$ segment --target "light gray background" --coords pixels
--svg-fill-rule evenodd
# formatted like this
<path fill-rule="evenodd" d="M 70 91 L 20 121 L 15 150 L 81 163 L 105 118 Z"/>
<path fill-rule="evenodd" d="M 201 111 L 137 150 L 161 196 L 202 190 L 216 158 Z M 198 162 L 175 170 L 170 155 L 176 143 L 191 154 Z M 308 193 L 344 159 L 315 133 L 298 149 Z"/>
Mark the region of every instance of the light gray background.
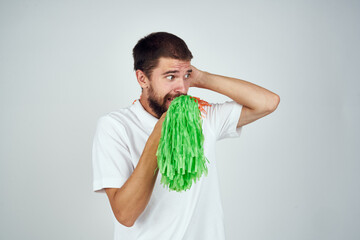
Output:
<path fill-rule="evenodd" d="M 97 119 L 107 112 L 130 105 L 141 94 L 133 69 L 132 49 L 140 38 L 154 31 L 166 31 L 176 34 L 185 40 L 194 56 L 192 65 L 209 72 L 244 79 L 277 93 L 281 99 L 277 110 L 264 118 L 243 127 L 242 137 L 235 139 L 226 139 L 218 142 L 217 153 L 227 239 L 278 240 L 360 239 L 360 210 L 359 117 L 360 89 L 359 79 L 360 1 L 265 1 L 58 1 L 0 1 L 0 106 L 1 112 L 0 147 L 0 239 L 113 239 L 113 230 L 110 205 L 105 195 L 92 192 L 91 146 Z M 188 93 L 217 103 L 227 101 L 227 97 L 201 89 L 191 89 Z"/>

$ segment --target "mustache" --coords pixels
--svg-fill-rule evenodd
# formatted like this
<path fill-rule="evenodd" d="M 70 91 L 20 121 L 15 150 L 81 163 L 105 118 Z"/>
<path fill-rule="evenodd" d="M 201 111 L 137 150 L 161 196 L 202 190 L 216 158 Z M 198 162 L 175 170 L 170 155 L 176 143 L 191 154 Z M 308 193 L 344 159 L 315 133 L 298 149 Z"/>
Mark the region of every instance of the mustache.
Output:
<path fill-rule="evenodd" d="M 173 95 L 167 94 L 164 99 L 165 101 L 169 98 L 174 98 L 184 95 L 188 95 L 186 94 L 181 94 Z"/>

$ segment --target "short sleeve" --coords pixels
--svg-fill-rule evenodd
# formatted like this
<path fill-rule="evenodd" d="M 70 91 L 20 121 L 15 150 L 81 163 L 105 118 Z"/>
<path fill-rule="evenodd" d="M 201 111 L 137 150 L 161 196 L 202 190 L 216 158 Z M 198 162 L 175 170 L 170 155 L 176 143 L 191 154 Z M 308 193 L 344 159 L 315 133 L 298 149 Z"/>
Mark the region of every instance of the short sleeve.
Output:
<path fill-rule="evenodd" d="M 93 169 L 93 192 L 105 192 L 104 188 L 120 188 L 132 174 L 134 167 L 131 160 L 131 156 L 128 148 L 126 142 L 127 137 L 124 126 L 109 115 L 105 115 L 98 120 L 95 135 L 93 141 L 92 155 Z"/>
<path fill-rule="evenodd" d="M 239 137 L 241 134 L 243 125 L 237 129 L 237 124 L 239 120 L 243 105 L 239 104 L 234 101 L 227 101 L 223 103 L 216 103 L 206 107 L 205 110 L 207 111 L 206 116 L 206 120 L 208 125 L 215 134 L 216 140 L 220 140 L 226 138 L 230 138 Z"/>

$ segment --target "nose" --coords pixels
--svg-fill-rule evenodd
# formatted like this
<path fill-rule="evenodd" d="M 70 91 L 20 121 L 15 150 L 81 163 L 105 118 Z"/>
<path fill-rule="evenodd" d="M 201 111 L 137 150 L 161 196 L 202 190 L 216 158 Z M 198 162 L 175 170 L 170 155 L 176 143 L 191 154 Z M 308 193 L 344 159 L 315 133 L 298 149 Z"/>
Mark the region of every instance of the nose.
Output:
<path fill-rule="evenodd" d="M 182 79 L 178 80 L 178 81 L 176 85 L 175 92 L 181 94 L 186 94 L 187 88 L 185 81 Z"/>

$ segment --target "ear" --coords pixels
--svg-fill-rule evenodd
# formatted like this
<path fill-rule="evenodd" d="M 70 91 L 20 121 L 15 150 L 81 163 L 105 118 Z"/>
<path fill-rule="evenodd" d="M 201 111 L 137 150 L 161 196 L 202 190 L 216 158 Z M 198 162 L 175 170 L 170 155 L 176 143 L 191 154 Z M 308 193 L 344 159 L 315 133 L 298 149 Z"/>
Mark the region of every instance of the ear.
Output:
<path fill-rule="evenodd" d="M 141 87 L 143 89 L 147 88 L 149 85 L 149 80 L 146 76 L 142 70 L 136 70 L 136 76 L 137 80 Z"/>

